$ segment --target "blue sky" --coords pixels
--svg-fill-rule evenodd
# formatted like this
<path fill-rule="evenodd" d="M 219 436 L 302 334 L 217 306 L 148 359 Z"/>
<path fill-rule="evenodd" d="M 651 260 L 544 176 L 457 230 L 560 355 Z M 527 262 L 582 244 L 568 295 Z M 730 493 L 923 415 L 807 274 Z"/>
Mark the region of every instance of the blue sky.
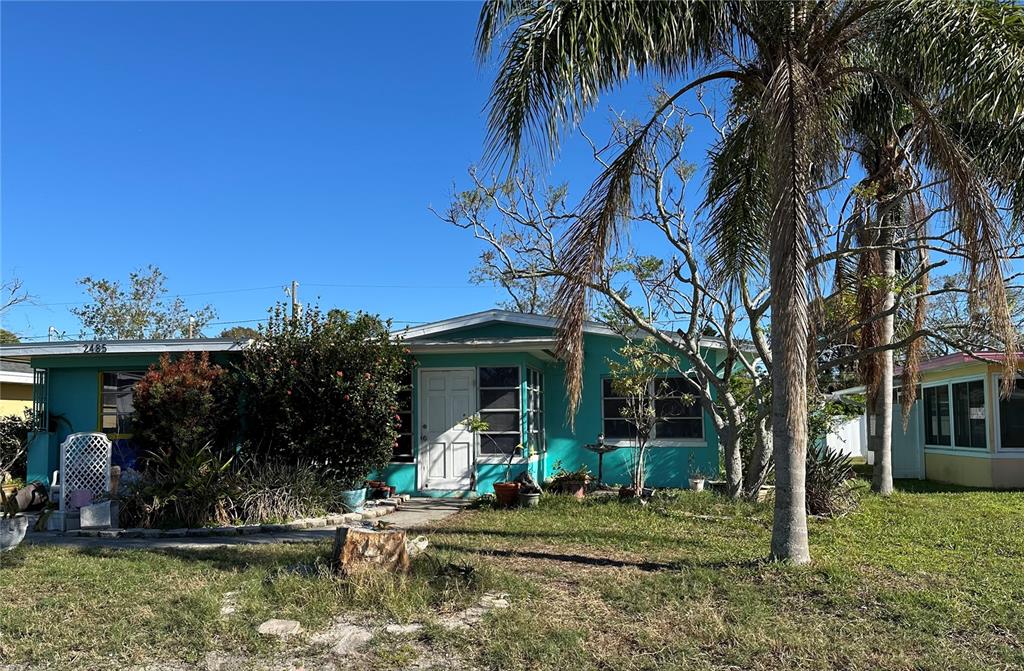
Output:
<path fill-rule="evenodd" d="M 45 336 L 49 325 L 77 336 L 80 324 L 67 308 L 85 297 L 75 280 L 83 276 L 125 278 L 132 269 L 155 263 L 166 273 L 171 293 L 185 295 L 191 305 L 214 304 L 220 323 L 260 319 L 292 279 L 300 281 L 300 298 L 351 309 L 363 309 L 404 321 L 426 321 L 491 307 L 500 296 L 493 288 L 469 286 L 467 275 L 480 249 L 467 233 L 444 226 L 427 208 L 445 205 L 454 179 L 464 186 L 466 169 L 482 157 L 485 104 L 492 73 L 478 68 L 473 55 L 476 3 L 3 3 L 2 7 L 2 275 L 20 277 L 37 301 L 6 316 L 4 326 L 26 337 Z M 557 176 L 582 184 L 594 175 L 584 151 L 570 144 L 557 166 Z M 608 99 L 606 105 L 642 109 L 647 88 L 639 84 Z M 603 126 L 608 111 L 602 108 L 591 122 Z"/>

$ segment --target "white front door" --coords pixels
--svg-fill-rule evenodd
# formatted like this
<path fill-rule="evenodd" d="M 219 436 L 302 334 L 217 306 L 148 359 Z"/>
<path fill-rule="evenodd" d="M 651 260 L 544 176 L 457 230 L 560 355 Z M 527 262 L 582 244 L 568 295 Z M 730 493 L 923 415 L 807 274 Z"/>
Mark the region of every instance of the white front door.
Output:
<path fill-rule="evenodd" d="M 421 451 L 420 468 L 422 489 L 447 490 L 463 490 L 472 488 L 474 457 L 474 436 L 461 422 L 475 412 L 475 370 L 422 370 L 420 382 L 420 429 Z"/>

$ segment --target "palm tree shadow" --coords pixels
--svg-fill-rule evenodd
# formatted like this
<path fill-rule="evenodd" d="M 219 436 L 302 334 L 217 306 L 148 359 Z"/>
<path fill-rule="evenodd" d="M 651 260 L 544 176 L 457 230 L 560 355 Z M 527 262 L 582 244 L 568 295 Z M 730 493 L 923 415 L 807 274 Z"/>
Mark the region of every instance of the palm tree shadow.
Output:
<path fill-rule="evenodd" d="M 487 557 L 498 557 L 514 559 L 530 559 L 578 565 L 596 568 L 630 568 L 646 572 L 676 571 L 688 568 L 700 568 L 718 570 L 733 568 L 754 568 L 763 564 L 763 560 L 708 561 L 704 562 L 687 559 L 663 562 L 651 561 L 637 561 L 572 553 L 522 549 L 505 549 L 483 548 L 443 542 L 432 545 L 438 549 Z"/>

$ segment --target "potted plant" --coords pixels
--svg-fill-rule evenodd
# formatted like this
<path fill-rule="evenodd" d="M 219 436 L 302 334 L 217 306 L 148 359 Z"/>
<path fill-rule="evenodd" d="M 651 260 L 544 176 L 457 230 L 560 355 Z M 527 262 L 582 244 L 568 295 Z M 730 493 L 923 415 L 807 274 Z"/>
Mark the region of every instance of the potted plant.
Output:
<path fill-rule="evenodd" d="M 520 506 L 528 508 L 537 507 L 542 493 L 542 489 L 527 469 L 520 477 L 520 487 L 518 491 L 518 501 Z M 528 456 L 532 456 L 536 453 L 532 445 L 528 451 Z"/>
<path fill-rule="evenodd" d="M 695 467 L 693 455 L 691 452 L 688 459 L 688 471 L 689 489 L 696 492 L 703 492 L 707 481 L 707 476 L 700 467 Z"/>
<path fill-rule="evenodd" d="M 504 479 L 493 484 L 497 504 L 501 507 L 512 507 L 517 503 L 520 484 L 511 480 L 511 470 L 512 462 L 523 446 L 519 444 L 509 453 L 506 465 Z M 474 414 L 465 418 L 462 423 L 469 431 L 479 436 L 490 429 L 489 423 L 478 414 Z"/>
<path fill-rule="evenodd" d="M 554 471 L 550 483 L 550 490 L 564 494 L 568 494 L 580 499 L 585 496 L 589 485 L 592 480 L 592 476 L 588 466 L 584 464 L 572 471 L 566 471 L 559 460 L 554 463 Z"/>
<path fill-rule="evenodd" d="M 341 507 L 346 513 L 361 512 L 364 510 L 367 496 L 367 489 L 364 483 L 350 481 L 341 483 L 342 489 L 339 493 Z M 358 486 L 361 484 L 365 486 Z"/>

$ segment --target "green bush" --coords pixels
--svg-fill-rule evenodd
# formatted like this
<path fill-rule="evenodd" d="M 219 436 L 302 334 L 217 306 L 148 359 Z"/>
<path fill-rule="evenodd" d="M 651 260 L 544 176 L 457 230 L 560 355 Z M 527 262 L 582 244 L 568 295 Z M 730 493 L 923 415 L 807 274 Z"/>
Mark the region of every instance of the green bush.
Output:
<path fill-rule="evenodd" d="M 144 470 L 135 481 L 127 481 L 120 496 L 122 521 L 125 526 L 156 528 L 195 527 L 230 524 L 234 518 L 234 500 L 239 490 L 239 480 L 236 473 L 231 470 L 232 459 L 224 456 L 209 443 L 196 450 L 152 453 Z"/>
<path fill-rule="evenodd" d="M 16 480 L 22 481 L 26 478 L 27 464 L 27 455 L 25 451 L 28 435 L 32 428 L 31 410 L 26 410 L 21 417 L 14 415 L 0 416 L 0 471 L 7 471 L 7 476 Z M 0 481 L 4 480 L 4 474 L 0 472 Z"/>
<path fill-rule="evenodd" d="M 271 319 L 239 363 L 239 380 L 244 420 L 242 427 L 246 454 L 265 462 L 308 464 L 350 486 L 360 486 L 369 473 L 388 464 L 397 441 L 399 420 L 397 399 L 407 362 L 407 352 L 390 336 L 389 323 L 368 314 L 333 311 L 325 316 L 316 308 L 307 309 L 301 318 L 290 318 L 280 304 L 271 311 Z"/>
<path fill-rule="evenodd" d="M 237 524 L 277 523 L 296 519 L 343 512 L 341 493 L 345 485 L 309 466 L 280 463 L 247 462 L 242 464 L 219 457 L 217 452 L 207 446 L 187 458 L 179 458 L 173 471 L 155 462 L 136 481 L 127 484 L 120 499 L 122 521 L 125 525 L 152 528 L 198 527 Z"/>
<path fill-rule="evenodd" d="M 343 512 L 341 498 L 342 484 L 333 478 L 326 477 L 309 466 L 283 463 L 260 464 L 248 463 L 241 471 L 239 481 L 239 491 L 235 499 L 234 515 L 242 522 L 252 524 L 285 521 L 291 519 L 322 516 L 330 513 Z"/>
<path fill-rule="evenodd" d="M 189 462 L 204 459 L 213 448 L 224 449 L 230 444 L 237 425 L 238 405 L 227 370 L 210 362 L 207 352 L 197 354 L 190 352 L 174 359 L 165 354 L 134 387 L 134 438 L 143 452 L 142 459 L 144 466 L 153 460 L 167 470 L 173 469 L 180 458 L 186 468 Z"/>
<path fill-rule="evenodd" d="M 826 447 L 819 449 L 810 449 L 807 453 L 805 490 L 807 510 L 809 514 L 832 517 L 842 514 L 851 508 L 857 500 L 852 491 L 852 481 L 855 476 L 850 458 L 844 454 Z"/>

